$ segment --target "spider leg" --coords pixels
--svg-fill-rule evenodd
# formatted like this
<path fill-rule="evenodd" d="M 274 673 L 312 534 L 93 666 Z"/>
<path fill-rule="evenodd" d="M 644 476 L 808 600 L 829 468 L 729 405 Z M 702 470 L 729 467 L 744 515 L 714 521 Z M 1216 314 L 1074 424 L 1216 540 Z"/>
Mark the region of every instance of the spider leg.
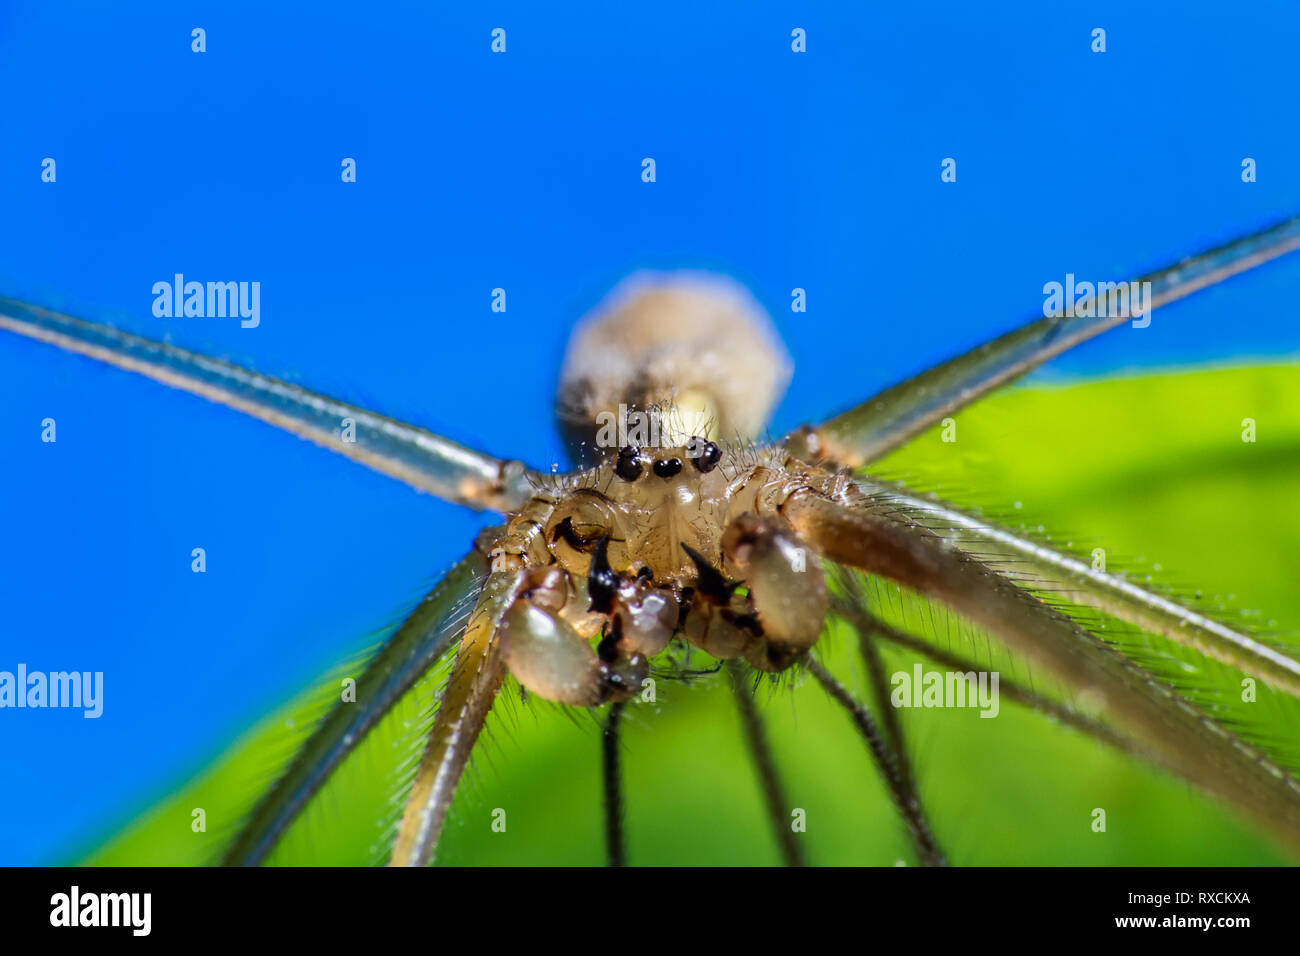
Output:
<path fill-rule="evenodd" d="M 860 633 L 871 633 L 892 644 L 915 651 L 955 672 L 964 673 L 981 670 L 981 665 L 937 646 L 922 638 L 904 631 L 877 618 L 866 610 L 855 595 L 851 600 L 835 600 L 833 613 L 853 623 Z M 1003 675 L 998 683 L 1000 695 L 1042 713 L 1063 724 L 1074 728 L 1129 754 L 1140 755 L 1140 751 L 1134 742 L 1118 733 L 1105 724 L 1020 685 Z"/>
<path fill-rule="evenodd" d="M 639 690 L 649 668 L 645 656 L 621 648 L 616 633 L 606 633 L 598 656 L 561 612 L 572 597 L 566 573 L 556 566 L 513 567 L 507 550 L 501 546 L 493 551 L 493 560 L 503 566 L 490 574 L 460 646 L 451 677 L 445 690 L 399 827 L 391 865 L 426 865 L 431 858 L 457 784 L 507 670 L 527 689 L 555 702 L 591 707 L 610 700 L 627 700 Z"/>
<path fill-rule="evenodd" d="M 626 845 L 623 822 L 624 809 L 623 804 L 620 746 L 620 725 L 626 703 L 616 702 L 610 705 L 602 734 L 603 802 L 608 865 L 612 867 L 626 866 Z"/>
<path fill-rule="evenodd" d="M 749 590 L 748 601 L 758 618 L 749 625 L 754 632 L 744 653 L 750 663 L 761 670 L 781 671 L 814 645 L 822 633 L 828 604 L 828 597 L 820 556 L 778 519 L 744 513 L 730 523 L 722 538 L 721 547 L 726 569 L 745 583 Z M 704 580 L 704 568 L 701 556 L 692 554 Z"/>
<path fill-rule="evenodd" d="M 532 494 L 532 477 L 519 462 L 501 460 L 470 449 L 428 431 L 320 395 L 230 363 L 16 301 L 0 298 L 0 328 L 104 362 L 227 406 L 328 449 L 445 500 L 475 508 L 503 511 L 516 509 Z"/>
<path fill-rule="evenodd" d="M 944 603 L 1048 669 L 1078 693 L 1114 718 L 1139 741 L 1148 758 L 1219 798 L 1236 805 L 1281 837 L 1294 850 L 1300 850 L 1300 784 L 1231 732 L 1088 631 L 968 555 L 957 551 L 931 532 L 868 500 L 847 505 L 805 487 L 792 490 L 775 507 L 797 532 L 834 561 L 889 578 Z"/>
<path fill-rule="evenodd" d="M 924 815 L 918 793 L 904 780 L 898 763 L 883 739 L 868 710 L 810 654 L 804 658 L 804 664 L 823 687 L 829 696 L 847 710 L 867 745 L 889 788 L 894 801 L 906 823 L 921 861 L 925 866 L 946 866 L 947 862 Z"/>
<path fill-rule="evenodd" d="M 864 477 L 854 479 L 860 489 L 877 500 L 886 501 L 910 514 L 945 530 L 936 532 L 962 551 L 1003 552 L 1027 563 L 1026 572 L 1042 574 L 1065 588 L 1061 596 L 1077 603 L 1089 605 L 1134 625 L 1194 649 L 1300 698 L 1300 662 L 1275 648 L 1236 631 L 1204 615 L 1120 577 L 1094 569 L 1090 565 L 941 502 L 914 494 L 896 485 Z"/>
<path fill-rule="evenodd" d="M 807 864 L 790 824 L 790 805 L 773 757 L 769 739 L 754 700 L 753 691 L 746 678 L 746 671 L 737 659 L 725 662 L 740 712 L 747 748 L 757 771 L 769 819 L 785 865 L 792 867 L 801 867 Z"/>
<path fill-rule="evenodd" d="M 304 807 L 348 755 L 394 705 L 447 650 L 464 629 L 473 603 L 488 573 L 485 557 L 476 551 L 464 558 L 432 589 L 369 664 L 357 682 L 355 702 L 338 702 L 298 753 L 286 772 L 262 799 L 223 858 L 225 865 L 255 865 L 263 861 Z"/>
<path fill-rule="evenodd" d="M 859 650 L 864 662 L 876 704 L 880 711 L 888 743 L 897 766 L 904 797 L 919 801 L 915 778 L 908 753 L 902 725 L 897 709 L 891 703 L 889 681 L 885 668 L 885 663 L 876 639 L 880 632 L 879 621 L 865 613 L 853 613 L 859 610 L 858 582 L 855 576 L 836 566 L 838 590 L 842 594 L 848 594 L 850 598 L 837 597 L 834 602 L 835 613 L 857 633 Z"/>
<path fill-rule="evenodd" d="M 786 437 L 786 448 L 792 455 L 805 461 L 830 460 L 852 468 L 879 458 L 938 421 L 1063 352 L 1131 319 L 1130 310 L 1104 309 L 1109 313 L 1121 311 L 1126 314 L 1098 316 L 1052 316 L 1041 318 L 919 374 L 814 427 L 809 426 Z M 1300 248 L 1300 217 L 1296 217 L 1138 279 L 1151 284 L 1150 309 L 1162 306 Z"/>
<path fill-rule="evenodd" d="M 389 866 L 425 866 L 431 859 L 456 787 L 507 671 L 500 650 L 499 631 L 503 617 L 515 601 L 525 573 L 518 571 L 495 571 L 490 574 L 460 643 L 454 667 L 445 688 L 398 831 Z"/>

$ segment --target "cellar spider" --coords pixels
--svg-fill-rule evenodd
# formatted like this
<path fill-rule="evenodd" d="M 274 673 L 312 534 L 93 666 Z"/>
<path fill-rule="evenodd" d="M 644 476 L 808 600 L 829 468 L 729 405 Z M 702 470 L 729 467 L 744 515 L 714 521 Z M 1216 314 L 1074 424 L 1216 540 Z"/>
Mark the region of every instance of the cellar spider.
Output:
<path fill-rule="evenodd" d="M 855 629 L 878 691 L 883 684 L 878 641 L 913 649 L 961 673 L 974 665 L 874 615 L 862 594 L 861 573 L 889 580 L 949 608 L 1060 680 L 1076 699 L 1070 707 L 1006 681 L 1002 693 L 1176 775 L 1254 820 L 1292 852 L 1300 852 L 1300 783 L 1253 745 L 1046 597 L 1041 582 L 1069 601 L 1175 642 L 1300 698 L 1300 663 L 1273 645 L 1056 549 L 870 473 L 867 466 L 969 403 L 1132 316 L 1088 308 L 1038 319 L 887 390 L 841 414 L 768 442 L 757 438 L 789 375 L 781 347 L 745 295 L 725 284 L 678 278 L 641 280 L 584 322 L 574 335 L 561 379 L 558 419 L 578 469 L 562 475 L 534 472 L 404 424 L 209 357 L 17 302 L 0 299 L 0 327 L 140 374 L 246 413 L 446 500 L 504 515 L 429 593 L 372 659 L 357 683 L 356 699 L 335 705 L 251 815 L 224 855 L 226 864 L 259 864 L 346 757 L 407 692 L 448 653 L 455 656 L 393 844 L 392 865 L 424 865 L 432 860 L 453 794 L 507 674 L 533 695 L 575 707 L 606 707 L 603 742 L 608 861 L 625 862 L 618 732 L 624 710 L 650 680 L 650 665 L 674 642 L 685 642 L 724 663 L 784 861 L 804 862 L 789 826 L 783 789 L 751 691 L 753 674 L 805 671 L 844 709 L 863 738 L 923 864 L 945 864 L 943 846 L 925 817 L 897 715 L 885 704 L 874 713 L 823 666 L 814 650 L 829 617 Z M 1145 276 L 1157 308 L 1300 247 L 1299 217 Z"/>

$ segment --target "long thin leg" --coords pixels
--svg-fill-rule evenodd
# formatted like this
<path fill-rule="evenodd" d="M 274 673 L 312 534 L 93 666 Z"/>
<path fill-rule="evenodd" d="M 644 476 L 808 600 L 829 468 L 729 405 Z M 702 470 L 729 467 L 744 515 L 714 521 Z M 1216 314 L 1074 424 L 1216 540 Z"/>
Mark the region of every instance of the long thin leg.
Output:
<path fill-rule="evenodd" d="M 516 598 L 522 575 L 518 572 L 503 571 L 491 573 L 458 650 L 456 662 L 441 700 L 419 768 L 400 823 L 390 866 L 425 866 L 431 861 L 451 800 L 506 672 L 500 651 L 499 630 L 502 617 Z"/>
<path fill-rule="evenodd" d="M 790 806 L 774 760 L 768 738 L 746 677 L 745 669 L 738 660 L 729 660 L 726 666 L 740 711 L 746 744 L 757 771 L 771 825 L 785 865 L 795 867 L 807 865 L 804 856 L 791 827 Z"/>
<path fill-rule="evenodd" d="M 846 709 L 871 753 L 907 826 L 921 862 L 927 866 L 946 866 L 947 862 L 926 819 L 917 792 L 905 784 L 900 774 L 898 765 L 866 708 L 813 657 L 809 654 L 804 660 L 805 665 L 823 687 L 830 697 Z"/>
<path fill-rule="evenodd" d="M 240 411 L 441 498 L 478 509 L 515 510 L 531 495 L 532 484 L 521 463 L 499 460 L 414 426 L 396 421 L 216 359 L 16 301 L 0 298 L 0 328 L 136 373 Z"/>
<path fill-rule="evenodd" d="M 626 849 L 623 822 L 623 806 L 619 728 L 625 706 L 622 701 L 610 705 L 605 726 L 602 733 L 603 803 L 608 866 L 621 867 L 626 865 Z"/>
<path fill-rule="evenodd" d="M 996 573 L 946 544 L 929 531 L 887 513 L 874 512 L 869 502 L 852 507 L 828 500 L 807 489 L 793 492 L 779 508 L 796 531 L 834 561 L 887 577 L 944 603 L 1047 668 L 1069 686 L 1107 712 L 1139 740 L 1148 758 L 1252 815 L 1295 849 L 1300 849 L 1300 784 L 1253 748 L 1101 640 Z"/>
<path fill-rule="evenodd" d="M 1099 317 L 1056 316 L 1039 319 L 888 389 L 820 425 L 796 432 L 787 438 L 787 451 L 804 460 L 828 459 L 846 466 L 858 466 L 879 458 L 937 422 L 993 390 L 1079 344 L 1132 319 L 1129 314 L 1115 315 L 1116 309 L 1107 309 L 1108 315 Z M 1138 279 L 1151 284 L 1151 308 L 1162 306 L 1300 248 L 1300 216 Z"/>
<path fill-rule="evenodd" d="M 999 695 L 1035 710 L 1132 755 L 1142 755 L 1135 743 L 1102 723 L 1022 686 L 1003 675 L 999 682 Z M 855 622 L 858 627 L 866 629 L 892 644 L 912 650 L 955 672 L 964 673 L 981 670 L 980 665 L 882 621 L 852 603 L 837 601 L 834 606 L 835 613 Z"/>
<path fill-rule="evenodd" d="M 840 616 L 853 627 L 858 637 L 859 650 L 864 662 L 875 700 L 880 712 L 891 753 L 898 769 L 898 773 L 906 798 L 919 800 L 910 759 L 908 754 L 901 721 L 896 708 L 891 705 L 888 679 L 883 658 L 876 640 L 879 630 L 875 619 L 868 616 L 849 616 L 840 611 Z"/>
<path fill-rule="evenodd" d="M 879 502 L 888 502 L 934 530 L 955 547 L 968 553 L 1003 553 L 1024 563 L 1024 571 L 1048 578 L 1061 596 L 1078 604 L 1092 606 L 1136 626 L 1155 633 L 1220 661 L 1300 698 L 1300 663 L 1281 651 L 1226 626 L 1168 598 L 1145 589 L 1125 579 L 1095 569 L 1076 558 L 1055 551 L 939 501 L 910 493 L 900 486 L 864 477 L 855 479 L 859 488 Z"/>
<path fill-rule="evenodd" d="M 425 598 L 371 661 L 356 684 L 356 701 L 338 702 L 298 753 L 289 768 L 258 805 L 223 858 L 224 865 L 255 865 L 264 860 L 296 817 L 351 752 L 416 681 L 428 671 L 462 633 L 487 574 L 485 557 L 475 551 L 459 562 Z"/>
<path fill-rule="evenodd" d="M 919 792 L 908 752 L 901 719 L 892 704 L 885 664 L 876 640 L 879 629 L 875 618 L 865 613 L 856 613 L 860 596 L 856 574 L 837 567 L 836 572 L 840 594 L 849 596 L 848 601 L 842 595 L 833 602 L 837 615 L 854 629 L 885 732 L 884 745 L 897 773 L 898 789 L 897 800 L 900 806 L 914 808 L 920 823 L 924 825 Z M 925 859 L 925 843 L 917 837 L 916 841 L 919 857 Z M 938 859 L 943 859 L 931 836 L 930 842 Z M 923 832 L 932 833 L 926 825 Z M 914 839 L 918 831 L 913 829 Z"/>

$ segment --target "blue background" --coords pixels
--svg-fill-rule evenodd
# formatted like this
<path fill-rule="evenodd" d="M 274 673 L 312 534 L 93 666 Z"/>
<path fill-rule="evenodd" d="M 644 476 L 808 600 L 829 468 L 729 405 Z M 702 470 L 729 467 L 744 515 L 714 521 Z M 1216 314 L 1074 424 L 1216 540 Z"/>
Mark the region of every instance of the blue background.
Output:
<path fill-rule="evenodd" d="M 1129 277 L 1300 211 L 1300 5 L 1293 2 L 890 5 L 635 3 L 306 5 L 295 12 L 257 3 L 54 4 L 5 1 L 0 22 L 0 292 L 219 355 L 541 467 L 561 454 L 550 405 L 568 327 L 634 267 L 710 267 L 737 276 L 771 312 L 796 361 L 796 378 L 774 421 L 776 431 L 823 416 L 1035 314 L 1046 280 Z M 0 669 L 105 671 L 105 716 L 92 722 L 75 711 L 0 711 L 0 863 L 54 862 L 93 843 L 213 760 L 238 734 L 392 619 L 466 548 L 485 517 L 455 509 L 227 410 L 38 344 L 0 333 Z M 1149 330 L 1122 329 L 1054 364 L 1053 375 L 1296 353 L 1298 256 L 1157 313 Z M 246 331 L 233 319 L 155 319 L 151 286 L 179 271 L 196 280 L 260 280 L 262 325 Z M 207 574 L 190 573 L 191 548 L 207 548 Z M 489 52 L 491 28 L 507 29 L 507 54 Z M 940 183 L 942 158 L 958 159 L 958 183 Z M 340 182 L 341 158 L 357 158 L 358 183 Z M 58 444 L 40 443 L 42 418 L 57 419 Z M 794 286 L 808 290 L 808 313 L 789 311 Z M 1258 160 L 1258 183 L 1240 182 L 1244 156 Z M 207 53 L 190 52 L 192 27 L 207 29 Z M 1095 26 L 1107 28 L 1108 53 L 1089 51 Z M 792 28 L 807 30 L 808 53 L 790 52 Z M 490 312 L 492 288 L 507 289 L 508 312 Z M 39 181 L 45 156 L 57 159 L 57 183 Z M 657 183 L 640 181 L 645 156 L 657 160 Z"/>

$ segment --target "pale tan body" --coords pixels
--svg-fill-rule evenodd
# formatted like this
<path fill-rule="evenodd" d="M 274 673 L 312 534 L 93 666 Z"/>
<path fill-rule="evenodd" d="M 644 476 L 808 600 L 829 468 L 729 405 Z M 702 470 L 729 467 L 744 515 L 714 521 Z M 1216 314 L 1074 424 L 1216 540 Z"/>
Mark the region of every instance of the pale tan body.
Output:
<path fill-rule="evenodd" d="M 648 468 L 634 483 L 621 479 L 609 462 L 580 477 L 575 488 L 564 486 L 534 498 L 489 550 L 493 572 L 528 569 L 519 598 L 546 610 L 557 626 L 570 644 L 596 639 L 617 619 L 619 656 L 605 663 L 553 643 L 528 642 L 526 628 L 507 625 L 502 636 L 506 663 L 528 690 L 555 701 L 586 706 L 631 696 L 641 688 L 635 679 L 622 690 L 602 684 L 598 674 L 626 669 L 629 678 L 677 632 L 720 660 L 743 656 L 761 670 L 780 670 L 815 642 L 827 612 L 827 593 L 818 552 L 779 519 L 779 506 L 798 488 L 847 499 L 857 492 L 851 482 L 792 461 L 778 453 L 724 452 L 716 468 L 703 476 L 686 468 L 676 476 L 663 479 Z M 591 613 L 588 580 L 593 561 L 590 543 L 608 538 L 607 561 L 620 583 L 609 614 Z M 747 595 L 706 594 L 688 547 L 729 580 L 746 584 Z M 552 654 L 587 669 L 589 680 L 579 680 L 529 656 Z M 685 459 L 685 447 L 659 451 L 662 457 Z M 668 613 L 641 613 L 646 602 L 654 600 Z"/>

